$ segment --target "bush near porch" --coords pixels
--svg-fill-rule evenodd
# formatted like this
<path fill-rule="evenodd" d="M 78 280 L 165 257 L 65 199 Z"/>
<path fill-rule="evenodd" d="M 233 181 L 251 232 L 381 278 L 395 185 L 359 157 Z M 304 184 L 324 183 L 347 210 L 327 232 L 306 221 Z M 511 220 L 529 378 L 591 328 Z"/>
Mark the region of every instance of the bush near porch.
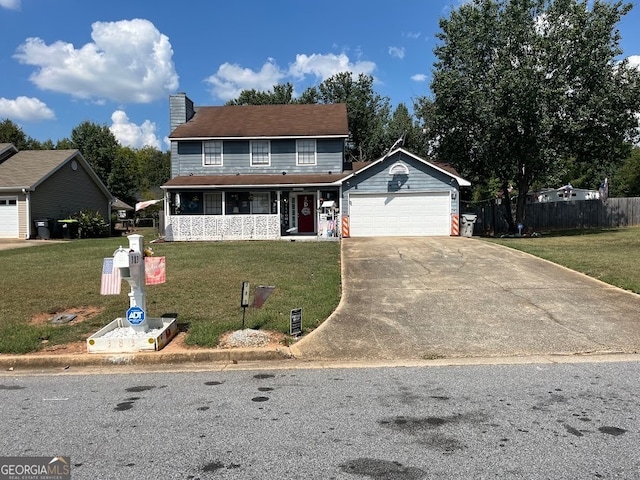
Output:
<path fill-rule="evenodd" d="M 308 332 L 324 321 L 338 305 L 340 297 L 340 244 L 336 242 L 247 241 L 243 242 L 180 242 L 151 244 L 155 256 L 166 256 L 167 278 L 166 284 L 147 286 L 147 316 L 159 317 L 164 313 L 177 312 L 179 328 L 187 332 L 187 343 L 207 347 L 217 346 L 221 333 L 242 328 L 241 287 L 243 280 L 251 283 L 251 300 L 257 285 L 267 285 L 276 287 L 261 309 L 247 308 L 244 327 L 277 331 L 288 334 L 290 310 L 302 307 L 303 332 Z M 127 237 L 113 238 L 83 239 L 37 247 L 0 251 L 0 263 L 2 270 L 0 277 L 0 353 L 26 353 L 54 345 L 82 340 L 118 317 L 124 317 L 129 304 L 129 285 L 123 281 L 121 294 L 116 296 L 100 296 L 102 258 L 111 256 L 120 245 L 128 246 Z M 57 313 L 79 307 L 98 307 L 104 310 L 86 321 L 55 327 L 48 322 L 32 322 L 44 313 L 52 317 Z M 145 237 L 146 246 L 154 236 Z"/>

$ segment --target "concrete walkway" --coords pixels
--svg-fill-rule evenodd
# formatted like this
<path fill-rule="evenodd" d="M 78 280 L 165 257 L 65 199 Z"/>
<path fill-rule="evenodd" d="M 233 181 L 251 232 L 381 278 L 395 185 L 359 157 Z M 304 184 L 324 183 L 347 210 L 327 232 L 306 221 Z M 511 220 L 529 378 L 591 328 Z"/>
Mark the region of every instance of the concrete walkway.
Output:
<path fill-rule="evenodd" d="M 344 296 L 339 307 L 323 325 L 293 346 L 292 351 L 298 358 L 339 361 L 364 360 L 409 360 L 466 357 L 498 357 L 566 354 L 633 353 L 640 351 L 640 295 L 630 293 L 535 257 L 477 239 L 461 237 L 415 238 L 356 238 L 343 240 L 342 247 Z"/>

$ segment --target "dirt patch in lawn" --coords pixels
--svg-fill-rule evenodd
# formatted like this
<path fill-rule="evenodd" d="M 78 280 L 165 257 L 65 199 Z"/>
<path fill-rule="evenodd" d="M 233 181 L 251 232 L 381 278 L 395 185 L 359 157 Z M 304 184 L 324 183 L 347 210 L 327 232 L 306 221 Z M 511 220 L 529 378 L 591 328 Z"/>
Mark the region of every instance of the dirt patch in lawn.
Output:
<path fill-rule="evenodd" d="M 104 307 L 88 306 L 82 306 L 55 312 L 42 312 L 35 315 L 30 319 L 29 323 L 33 325 L 41 325 L 45 324 L 58 325 L 72 325 L 81 323 L 94 317 L 100 314 L 104 311 Z M 38 355 L 45 355 L 54 353 L 59 354 L 79 354 L 86 353 L 86 338 L 91 334 L 85 334 L 83 340 L 64 344 L 49 345 L 47 340 L 43 340 L 41 349 L 32 353 Z M 67 316 L 74 316 L 71 320 L 53 324 L 52 319 L 61 319 Z"/>

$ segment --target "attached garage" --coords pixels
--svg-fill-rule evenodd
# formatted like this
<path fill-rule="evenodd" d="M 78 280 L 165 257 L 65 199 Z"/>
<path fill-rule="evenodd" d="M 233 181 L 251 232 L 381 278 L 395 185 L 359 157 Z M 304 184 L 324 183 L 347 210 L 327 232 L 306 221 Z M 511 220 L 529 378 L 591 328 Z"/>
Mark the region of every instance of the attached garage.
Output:
<path fill-rule="evenodd" d="M 451 230 L 450 195 L 448 191 L 443 192 L 421 193 L 356 194 L 349 195 L 350 227 L 350 235 L 354 237 L 375 236 L 449 236 Z"/>
<path fill-rule="evenodd" d="M 398 148 L 379 160 L 354 166 L 354 172 L 342 179 L 341 221 L 343 237 L 399 236 L 447 236 L 459 234 L 459 200 L 460 188 L 470 186 L 470 182 L 458 176 L 457 172 L 448 165 L 425 160 L 402 148 Z"/>
<path fill-rule="evenodd" d="M 0 238 L 18 238 L 19 234 L 18 206 L 17 197 L 0 197 Z"/>

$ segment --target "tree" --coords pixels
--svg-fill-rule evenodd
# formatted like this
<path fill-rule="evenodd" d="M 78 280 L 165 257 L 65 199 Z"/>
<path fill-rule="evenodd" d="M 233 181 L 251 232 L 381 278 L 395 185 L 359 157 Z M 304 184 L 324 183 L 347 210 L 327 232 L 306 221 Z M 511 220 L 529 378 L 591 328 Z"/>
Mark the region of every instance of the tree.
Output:
<path fill-rule="evenodd" d="M 140 173 L 138 169 L 138 165 L 136 151 L 128 147 L 119 147 L 111 166 L 111 169 L 107 180 L 106 185 L 112 195 L 131 205 L 136 204 L 136 193 L 139 185 Z"/>
<path fill-rule="evenodd" d="M 273 92 L 268 92 L 258 91 L 254 89 L 242 91 L 237 99 L 228 101 L 226 105 L 258 105 L 281 104 L 299 103 L 293 99 L 293 86 L 290 82 L 285 84 L 278 84 L 273 86 Z"/>
<path fill-rule="evenodd" d="M 634 197 L 640 196 L 640 146 L 634 146 L 629 156 L 621 166 L 614 174 L 611 183 L 610 192 L 611 196 Z"/>
<path fill-rule="evenodd" d="M 11 143 L 19 150 L 23 150 L 27 149 L 27 137 L 19 126 L 8 119 L 4 119 L 0 124 L 0 143 Z"/>
<path fill-rule="evenodd" d="M 407 107 L 404 103 L 400 103 L 394 111 L 389 122 L 387 130 L 386 140 L 385 144 L 392 146 L 399 138 L 403 138 L 403 146 L 408 150 L 423 158 L 428 156 L 426 140 L 426 136 L 422 133 L 422 130 L 409 111 Z"/>
<path fill-rule="evenodd" d="M 351 72 L 341 72 L 327 79 L 317 87 L 312 87 L 303 96 L 310 98 L 317 98 L 318 102 L 328 104 L 343 103 L 347 105 L 348 122 L 350 133 L 350 141 L 347 147 L 347 158 L 358 161 L 373 160 L 383 155 L 390 146 L 385 143 L 385 133 L 389 118 L 390 108 L 388 98 L 382 97 L 374 91 L 373 86 L 374 77 L 360 73 L 355 81 Z"/>
<path fill-rule="evenodd" d="M 108 184 L 113 162 L 120 147 L 116 138 L 106 125 L 100 125 L 87 121 L 85 121 L 72 130 L 71 138 L 76 149 L 78 149 L 104 183 Z"/>
<path fill-rule="evenodd" d="M 514 220 L 509 195 L 505 195 L 506 217 L 511 231 L 515 231 L 515 222 L 523 222 L 526 195 L 533 184 L 543 182 L 573 162 L 584 172 L 588 165 L 593 171 L 591 181 L 600 180 L 619 163 L 628 140 L 634 137 L 638 123 L 634 113 L 640 111 L 640 72 L 616 60 L 621 53 L 616 25 L 632 6 L 619 2 L 572 0 L 474 0 L 453 11 L 448 19 L 441 19 L 432 85 L 432 118 L 427 125 L 434 152 L 440 160 L 452 163 L 465 176 L 478 183 L 497 178 L 505 194 L 513 185 L 518 193 Z"/>
<path fill-rule="evenodd" d="M 152 188 L 161 186 L 170 179 L 170 152 L 162 152 L 153 147 L 147 146 L 136 151 L 137 162 L 139 175 L 138 189 L 143 197 L 149 197 L 150 200 L 156 196 L 149 192 Z"/>

